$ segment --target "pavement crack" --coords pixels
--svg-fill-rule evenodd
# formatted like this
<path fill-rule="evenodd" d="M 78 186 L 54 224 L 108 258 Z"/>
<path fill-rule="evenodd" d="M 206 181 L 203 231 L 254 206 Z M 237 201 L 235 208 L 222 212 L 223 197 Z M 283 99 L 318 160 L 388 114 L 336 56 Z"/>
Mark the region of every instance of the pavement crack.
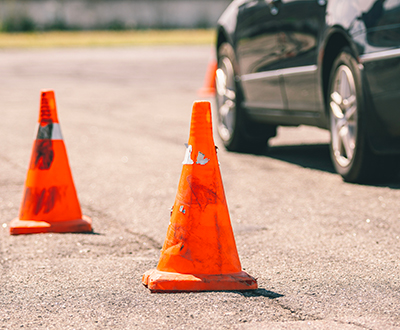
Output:
<path fill-rule="evenodd" d="M 93 207 L 92 205 L 88 204 L 84 204 L 84 208 L 90 211 L 90 215 L 91 217 L 95 216 L 101 218 L 101 217 L 108 218 L 110 217 L 106 212 L 99 210 Z"/>
<path fill-rule="evenodd" d="M 159 250 L 162 248 L 162 244 L 145 234 L 139 233 L 137 233 L 127 228 L 124 231 L 130 234 L 134 235 L 148 245 L 153 248 Z"/>
<path fill-rule="evenodd" d="M 18 170 L 25 171 L 26 169 L 26 167 L 21 165 L 13 160 L 3 155 L 0 155 L 0 160 L 4 161 L 6 163 L 11 164 L 14 169 L 17 168 Z"/>
<path fill-rule="evenodd" d="M 372 330 L 373 328 L 367 326 L 357 322 L 349 322 L 337 320 L 333 320 L 336 322 L 340 324 L 347 325 L 353 325 L 362 329 L 365 329 Z"/>
<path fill-rule="evenodd" d="M 323 320 L 323 319 L 314 315 L 312 315 L 304 314 L 304 312 L 300 310 L 296 310 L 284 304 L 279 302 L 278 300 L 274 300 L 274 303 L 284 310 L 285 310 L 290 313 L 290 315 L 299 321 L 319 321 Z"/>

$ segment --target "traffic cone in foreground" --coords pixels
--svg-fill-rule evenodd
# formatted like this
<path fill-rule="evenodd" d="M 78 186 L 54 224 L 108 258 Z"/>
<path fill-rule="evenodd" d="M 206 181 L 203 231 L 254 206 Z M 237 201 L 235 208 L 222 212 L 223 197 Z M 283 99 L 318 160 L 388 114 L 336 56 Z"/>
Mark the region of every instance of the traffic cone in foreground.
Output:
<path fill-rule="evenodd" d="M 198 93 L 201 97 L 205 97 L 214 96 L 215 94 L 215 81 L 216 73 L 218 65 L 216 59 L 212 58 L 209 62 L 205 76 L 204 82 L 204 86 L 198 91 Z"/>
<path fill-rule="evenodd" d="M 34 143 L 29 168 L 27 174 L 23 196 L 19 214 L 19 218 L 13 219 L 10 224 L 10 234 L 26 234 L 50 232 L 92 232 L 91 218 L 82 215 L 71 173 L 64 143 L 62 137 L 57 115 L 54 91 L 41 91 L 41 98 L 38 129 L 37 137 Z"/>
<path fill-rule="evenodd" d="M 211 109 L 209 102 L 195 102 L 193 106 L 189 141 L 187 147 L 178 189 L 166 237 L 157 268 L 146 272 L 142 279 L 143 284 L 153 292 L 207 291 L 222 290 L 248 290 L 257 289 L 257 281 L 242 270 L 232 229 L 215 147 L 212 134 Z"/>

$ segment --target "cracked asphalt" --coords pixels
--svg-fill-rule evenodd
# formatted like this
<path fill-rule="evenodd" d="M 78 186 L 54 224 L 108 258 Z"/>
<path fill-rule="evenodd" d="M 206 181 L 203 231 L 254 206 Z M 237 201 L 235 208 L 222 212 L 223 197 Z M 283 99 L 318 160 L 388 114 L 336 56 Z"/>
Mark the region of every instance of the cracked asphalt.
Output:
<path fill-rule="evenodd" d="M 251 292 L 220 292 L 152 294 L 141 283 L 141 274 L 156 266 L 169 222 L 170 208 L 174 202 L 189 132 L 192 102 L 200 99 L 196 91 L 201 87 L 212 52 L 210 46 L 151 46 L 145 47 L 7 50 L 0 52 L 0 302 L 0 329 L 232 329 L 400 329 L 400 237 L 400 178 L 380 185 L 359 185 L 344 183 L 334 171 L 328 153 L 329 133 L 318 129 L 306 127 L 282 128 L 265 155 L 227 153 L 215 134 L 222 175 L 237 246 L 243 269 L 258 279 L 259 289 Z M 83 213 L 92 217 L 94 232 L 90 234 L 46 234 L 10 236 L 8 225 L 18 214 L 37 121 L 41 88 L 55 90 L 59 119 L 75 184 Z"/>

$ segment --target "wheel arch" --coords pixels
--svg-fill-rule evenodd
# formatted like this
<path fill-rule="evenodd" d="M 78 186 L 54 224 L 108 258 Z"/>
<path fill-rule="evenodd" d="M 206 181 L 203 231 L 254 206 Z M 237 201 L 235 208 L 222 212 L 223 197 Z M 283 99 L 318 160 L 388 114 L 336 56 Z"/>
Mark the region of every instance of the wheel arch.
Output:
<path fill-rule="evenodd" d="M 333 64 L 335 60 L 344 47 L 349 47 L 356 55 L 357 53 L 355 48 L 352 44 L 348 36 L 344 30 L 340 28 L 333 28 L 330 33 L 323 48 L 322 68 L 321 73 L 323 93 L 324 104 L 328 103 L 327 102 L 329 81 L 332 69 Z M 328 108 L 325 109 L 327 116 L 328 114 Z"/>
<path fill-rule="evenodd" d="M 216 47 L 216 51 L 217 57 L 218 59 L 218 52 L 219 50 L 221 45 L 225 43 L 229 43 L 235 51 L 235 46 L 231 36 L 229 34 L 223 26 L 219 26 L 217 30 Z M 236 58 L 236 53 L 235 56 Z"/>
<path fill-rule="evenodd" d="M 217 29 L 216 47 L 216 51 L 218 52 L 218 50 L 223 43 L 228 41 L 227 35 L 225 31 L 222 27 L 219 27 L 218 31 Z"/>

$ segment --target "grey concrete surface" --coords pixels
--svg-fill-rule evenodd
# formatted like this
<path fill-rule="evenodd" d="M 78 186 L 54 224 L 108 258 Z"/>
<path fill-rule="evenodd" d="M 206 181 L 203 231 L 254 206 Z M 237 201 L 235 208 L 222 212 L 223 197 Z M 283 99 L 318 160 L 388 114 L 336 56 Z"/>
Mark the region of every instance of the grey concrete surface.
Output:
<path fill-rule="evenodd" d="M 259 290 L 252 292 L 214 292 L 167 294 L 152 294 L 140 284 L 143 272 L 156 266 L 169 222 L 169 211 L 174 201 L 188 137 L 192 102 L 199 99 L 196 91 L 202 86 L 206 68 L 212 54 L 211 47 L 197 46 L 155 47 L 30 50 L 2 50 L 0 54 L 0 329 L 320 329 L 400 329 L 400 282 L 399 275 L 400 233 L 400 179 L 374 186 L 347 184 L 334 172 L 328 156 L 328 132 L 306 127 L 280 129 L 278 137 L 271 142 L 270 154 L 259 155 L 227 153 L 215 136 L 228 205 L 242 267 L 259 280 Z M 55 89 L 59 119 L 83 213 L 93 218 L 94 234 L 48 234 L 9 236 L 8 224 L 18 213 L 38 115 L 40 89 Z"/>

